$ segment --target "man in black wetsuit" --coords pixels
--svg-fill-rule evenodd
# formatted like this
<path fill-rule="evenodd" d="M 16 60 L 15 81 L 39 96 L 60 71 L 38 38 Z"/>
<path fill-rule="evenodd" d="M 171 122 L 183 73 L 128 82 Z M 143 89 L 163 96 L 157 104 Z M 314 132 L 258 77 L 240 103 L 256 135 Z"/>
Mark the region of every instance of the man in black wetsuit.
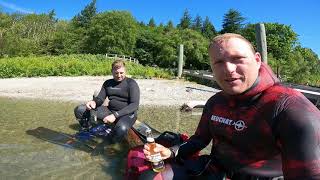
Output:
<path fill-rule="evenodd" d="M 201 176 L 206 179 L 225 179 L 226 173 L 232 179 L 257 179 L 253 177 L 246 177 L 249 167 L 257 169 L 255 176 L 272 178 L 270 174 L 277 170 L 276 166 L 270 166 L 268 172 L 259 172 L 266 162 L 272 159 L 277 159 L 280 164 L 280 171 L 279 175 L 283 172 L 284 179 L 297 180 L 309 180 L 320 179 L 320 111 L 305 97 L 299 92 L 281 85 L 269 66 L 261 62 L 261 55 L 255 51 L 251 43 L 239 34 L 228 33 L 214 37 L 209 47 L 209 53 L 211 65 L 216 80 L 222 90 L 211 97 L 207 102 L 195 133 L 186 142 L 179 146 L 169 148 L 159 145 L 153 151 L 161 153 L 163 159 L 174 158 L 180 163 L 171 163 L 161 175 L 167 179 L 185 179 Z M 190 160 L 190 156 L 206 147 L 212 141 L 212 147 L 210 156 L 201 156 L 196 160 Z M 151 158 L 148 145 L 144 145 L 144 152 L 147 159 Z"/>
<path fill-rule="evenodd" d="M 97 114 L 97 119 L 107 124 L 114 124 L 111 134 L 112 140 L 115 142 L 119 142 L 124 137 L 135 122 L 137 118 L 137 112 L 139 104 L 140 96 L 140 92 L 139 87 L 135 80 L 130 78 L 126 77 L 126 73 L 125 64 L 122 60 L 115 60 L 112 65 L 112 71 L 113 79 L 110 79 L 104 82 L 100 91 L 97 97 L 95 97 L 90 101 L 85 104 L 80 105 L 76 107 L 74 111 L 75 115 L 81 126 L 83 130 L 88 130 L 91 125 L 89 120 L 90 116 L 90 110 L 95 110 Z M 109 100 L 108 106 L 101 106 L 107 97 Z"/>

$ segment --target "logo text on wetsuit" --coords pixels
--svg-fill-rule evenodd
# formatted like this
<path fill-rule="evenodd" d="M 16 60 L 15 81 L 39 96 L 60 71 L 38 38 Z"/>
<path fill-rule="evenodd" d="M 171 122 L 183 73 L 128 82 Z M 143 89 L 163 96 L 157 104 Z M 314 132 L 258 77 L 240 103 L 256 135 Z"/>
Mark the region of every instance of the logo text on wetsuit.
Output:
<path fill-rule="evenodd" d="M 242 120 L 238 120 L 236 121 L 226 118 L 213 115 L 211 117 L 212 122 L 213 121 L 215 121 L 220 123 L 225 124 L 229 126 L 234 126 L 235 130 L 240 131 L 241 131 L 245 128 L 246 128 L 245 122 Z"/>

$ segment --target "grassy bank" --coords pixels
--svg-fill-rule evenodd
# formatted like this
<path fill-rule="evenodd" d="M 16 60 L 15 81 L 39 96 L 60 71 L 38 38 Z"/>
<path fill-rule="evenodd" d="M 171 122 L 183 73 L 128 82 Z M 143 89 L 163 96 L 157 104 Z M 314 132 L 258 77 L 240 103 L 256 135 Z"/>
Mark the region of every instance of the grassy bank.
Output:
<path fill-rule="evenodd" d="M 87 75 L 94 76 L 107 75 L 111 75 L 111 65 L 114 60 L 107 59 L 102 55 L 62 55 L 58 56 L 35 56 L 25 57 L 3 58 L 0 59 L 0 78 L 25 77 L 34 77 L 57 76 L 76 76 Z M 159 78 L 169 78 L 173 76 L 173 73 L 169 71 L 157 68 L 150 67 L 146 67 L 135 63 L 128 62 L 126 63 L 128 74 L 134 76 L 132 77 L 150 78 L 154 77 Z"/>

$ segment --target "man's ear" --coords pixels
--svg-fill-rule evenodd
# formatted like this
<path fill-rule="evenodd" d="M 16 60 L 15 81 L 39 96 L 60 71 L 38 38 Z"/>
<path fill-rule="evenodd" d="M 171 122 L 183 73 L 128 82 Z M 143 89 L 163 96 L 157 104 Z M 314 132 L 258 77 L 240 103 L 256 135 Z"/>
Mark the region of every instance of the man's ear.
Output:
<path fill-rule="evenodd" d="M 261 66 L 262 59 L 260 53 L 258 52 L 256 52 L 254 56 L 255 59 L 259 67 Z"/>

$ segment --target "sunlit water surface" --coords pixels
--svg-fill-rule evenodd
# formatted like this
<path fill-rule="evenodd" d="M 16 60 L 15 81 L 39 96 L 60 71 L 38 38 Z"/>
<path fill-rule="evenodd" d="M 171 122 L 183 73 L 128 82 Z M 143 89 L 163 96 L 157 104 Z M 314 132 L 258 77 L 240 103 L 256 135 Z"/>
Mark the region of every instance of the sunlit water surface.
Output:
<path fill-rule="evenodd" d="M 101 145 L 100 141 L 89 143 L 90 147 L 77 142 L 70 147 L 55 143 L 54 140 L 63 141 L 68 137 L 63 134 L 70 135 L 75 134 L 78 130 L 78 126 L 73 115 L 73 109 L 77 104 L 73 102 L 64 102 L 22 99 L 18 99 L 0 98 L 1 107 L 0 116 L 0 122 L 1 126 L 0 135 L 0 171 L 1 179 L 86 179 L 123 179 L 125 172 L 126 156 L 130 146 L 125 142 L 120 144 L 110 145 Z M 138 119 L 147 123 L 153 127 L 161 131 L 171 131 L 192 134 L 194 131 L 200 118 L 201 110 L 197 110 L 192 112 L 180 112 L 178 107 L 140 107 L 139 112 Z M 90 150 L 91 145 L 99 145 L 95 148 Z"/>

